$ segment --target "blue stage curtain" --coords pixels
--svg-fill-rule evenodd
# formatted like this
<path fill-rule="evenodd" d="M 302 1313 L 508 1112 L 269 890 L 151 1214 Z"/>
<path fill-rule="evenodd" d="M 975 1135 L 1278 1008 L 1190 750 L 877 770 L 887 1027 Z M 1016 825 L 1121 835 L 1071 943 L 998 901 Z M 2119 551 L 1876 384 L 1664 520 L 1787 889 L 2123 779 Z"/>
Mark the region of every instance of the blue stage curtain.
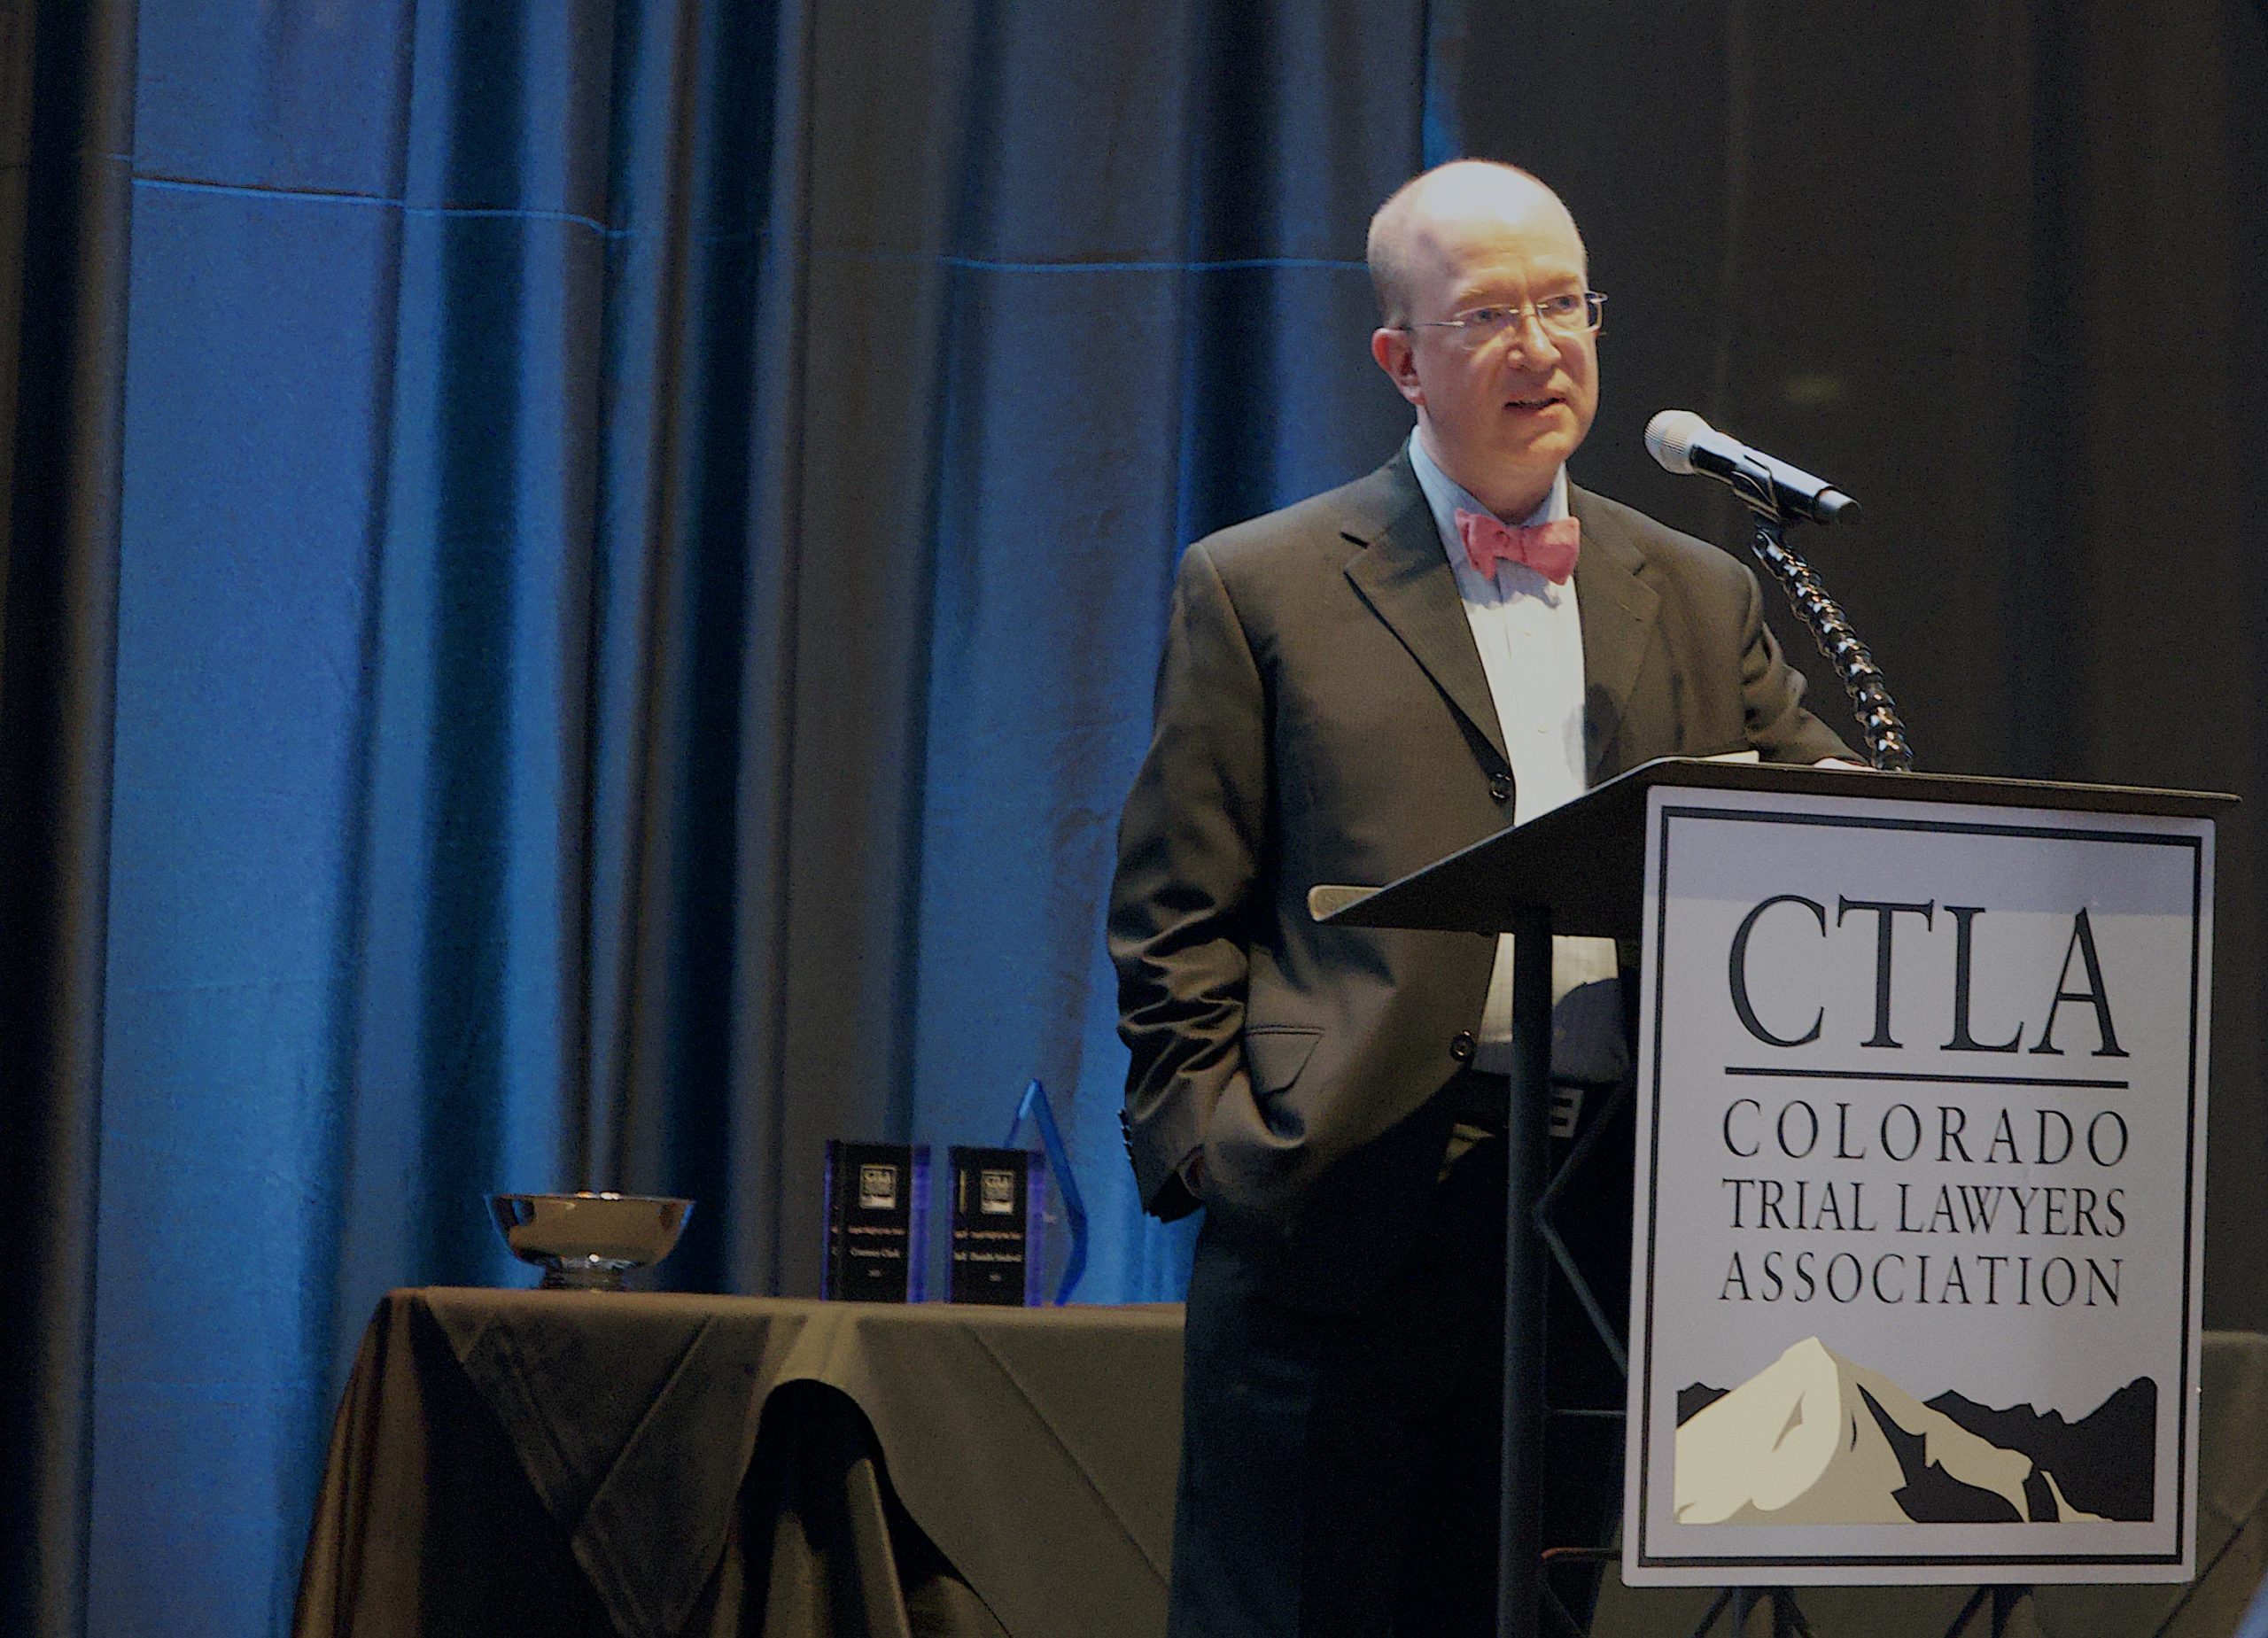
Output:
<path fill-rule="evenodd" d="M 490 1191 L 592 1185 L 689 1194 L 701 1202 L 667 1282 L 765 1293 L 816 1287 L 821 1142 L 833 1134 L 995 1143 L 1030 1075 L 1053 1089 L 1097 1230 L 1083 1298 L 1177 1296 L 1188 1237 L 1140 1217 L 1115 1124 L 1123 1064 L 1099 930 L 1117 805 L 1141 747 L 1171 564 L 1191 536 L 1366 470 L 1392 450 L 1407 413 L 1370 363 L 1363 229 L 1376 201 L 1449 139 L 1428 58 L 1458 15 L 1438 0 L 944 4 L 143 3 L 21 8 L 12 66 L 41 66 L 22 265 L 19 445 L 5 651 L 11 758 L 25 776 L 8 901 L 61 990 L 26 997 L 41 1200 L 35 1405 L 8 1451 L 48 1459 L 8 1548 L 10 1608 L 42 1631 L 128 1634 L 271 1631 L 286 1619 L 328 1417 L 355 1336 L 384 1289 L 427 1282 L 525 1282 L 484 1215 Z"/>

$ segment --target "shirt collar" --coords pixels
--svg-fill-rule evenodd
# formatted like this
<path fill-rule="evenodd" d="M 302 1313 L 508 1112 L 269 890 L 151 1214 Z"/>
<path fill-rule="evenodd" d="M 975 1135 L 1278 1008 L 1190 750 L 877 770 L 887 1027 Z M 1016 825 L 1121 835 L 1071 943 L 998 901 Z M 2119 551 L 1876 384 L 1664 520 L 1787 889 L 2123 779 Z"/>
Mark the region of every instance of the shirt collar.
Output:
<path fill-rule="evenodd" d="M 1425 447 L 1424 441 L 1414 431 L 1407 442 L 1412 466 L 1445 540 L 1455 541 L 1459 539 L 1454 515 L 1459 508 L 1487 515 L 1490 508 L 1441 470 Z M 1503 521 L 1526 525 L 1558 521 L 1570 516 L 1567 477 L 1564 465 L 1556 471 L 1551 485 L 1541 504 L 1524 519 Z"/>
<path fill-rule="evenodd" d="M 1424 439 L 1413 430 L 1407 446 L 1413 470 L 1436 523 L 1437 532 L 1453 567 L 1469 571 L 1455 516 L 1457 508 L 1487 514 L 1490 508 L 1441 470 L 1425 448 Z M 1518 524 L 1529 525 L 1562 520 L 1571 516 L 1568 497 L 1568 481 L 1564 464 L 1555 473 L 1551 485 L 1541 504 Z"/>

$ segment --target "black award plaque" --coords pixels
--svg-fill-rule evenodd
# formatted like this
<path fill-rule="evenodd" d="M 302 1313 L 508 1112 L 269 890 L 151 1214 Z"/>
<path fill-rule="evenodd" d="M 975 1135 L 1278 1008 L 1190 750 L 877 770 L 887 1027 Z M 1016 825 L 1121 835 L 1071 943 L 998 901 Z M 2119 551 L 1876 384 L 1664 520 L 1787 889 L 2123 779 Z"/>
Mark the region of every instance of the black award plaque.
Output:
<path fill-rule="evenodd" d="M 953 1146 L 949 1151 L 951 1176 L 950 1300 L 958 1302 L 1013 1306 L 1037 1305 L 1043 1259 L 1040 1239 L 1044 1214 L 1040 1207 L 1046 1177 L 1044 1157 L 1021 1149 Z"/>
<path fill-rule="evenodd" d="M 825 1218 L 827 1237 L 820 1293 L 827 1299 L 897 1302 L 919 1301 L 923 1297 L 923 1260 L 928 1154 L 925 1145 L 856 1142 L 836 1139 L 827 1143 Z"/>

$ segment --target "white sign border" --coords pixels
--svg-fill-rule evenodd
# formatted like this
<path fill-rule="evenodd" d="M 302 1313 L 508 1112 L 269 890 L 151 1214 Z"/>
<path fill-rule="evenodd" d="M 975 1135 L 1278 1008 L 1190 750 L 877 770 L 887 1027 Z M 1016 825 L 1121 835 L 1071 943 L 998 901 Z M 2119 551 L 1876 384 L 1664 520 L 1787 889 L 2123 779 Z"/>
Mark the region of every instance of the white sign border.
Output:
<path fill-rule="evenodd" d="M 1940 803 L 1659 787 L 1649 791 L 1642 926 L 1641 1054 L 1637 1098 L 1639 1166 L 1635 1168 L 1630 1369 L 1621 1572 L 1627 1586 L 1759 1586 L 2165 1583 L 2188 1581 L 2194 1576 L 2202 1251 L 2215 832 L 2210 819 L 2088 812 L 1994 805 L 1961 809 L 1956 819 Z M 1653 1340 L 1651 1308 L 1662 1058 L 1660 973 L 1669 885 L 1666 880 L 1671 822 L 1682 818 L 2169 846 L 2190 850 L 2190 983 L 2182 1313 L 2182 1378 L 2176 1393 L 2175 1547 L 2170 1552 L 2145 1554 L 1649 1555 L 1646 1549 Z"/>

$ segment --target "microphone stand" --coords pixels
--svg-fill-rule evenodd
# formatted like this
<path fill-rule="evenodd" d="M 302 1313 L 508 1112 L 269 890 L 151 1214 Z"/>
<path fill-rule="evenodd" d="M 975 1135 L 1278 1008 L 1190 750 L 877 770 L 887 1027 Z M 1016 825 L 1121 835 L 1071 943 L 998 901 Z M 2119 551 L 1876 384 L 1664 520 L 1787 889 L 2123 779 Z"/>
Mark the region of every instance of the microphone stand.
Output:
<path fill-rule="evenodd" d="M 1783 520 L 1770 473 L 1744 462 L 1728 474 L 1728 482 L 1752 517 L 1751 550 L 1779 584 L 1812 633 L 1821 653 L 1837 668 L 1868 744 L 1871 766 L 1880 771 L 1909 772 L 1915 757 L 1880 668 L 1809 563 L 1785 544 Z"/>

